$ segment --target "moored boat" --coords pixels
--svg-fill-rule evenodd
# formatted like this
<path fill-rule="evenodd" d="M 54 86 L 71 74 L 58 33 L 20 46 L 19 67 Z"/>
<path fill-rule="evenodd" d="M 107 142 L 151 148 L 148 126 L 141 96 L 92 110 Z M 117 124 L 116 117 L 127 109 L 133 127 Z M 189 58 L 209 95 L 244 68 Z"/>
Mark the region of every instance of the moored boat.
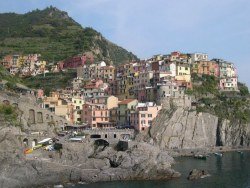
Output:
<path fill-rule="evenodd" d="M 224 155 L 221 153 L 215 152 L 214 154 L 217 156 L 222 157 Z"/>
<path fill-rule="evenodd" d="M 205 155 L 198 154 L 200 155 L 195 155 L 194 158 L 199 159 L 206 160 L 207 158 L 207 156 Z"/>

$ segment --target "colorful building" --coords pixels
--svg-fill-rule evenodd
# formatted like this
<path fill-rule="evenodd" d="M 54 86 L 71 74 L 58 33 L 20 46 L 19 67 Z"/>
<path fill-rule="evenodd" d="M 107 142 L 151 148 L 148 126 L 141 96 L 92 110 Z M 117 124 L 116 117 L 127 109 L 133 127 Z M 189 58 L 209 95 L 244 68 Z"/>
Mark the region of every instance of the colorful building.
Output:
<path fill-rule="evenodd" d="M 221 76 L 220 75 L 220 71 L 218 63 L 214 61 L 198 61 L 197 63 L 196 61 L 197 69 L 198 69 L 197 73 L 201 75 L 213 75 L 217 77 Z"/>
<path fill-rule="evenodd" d="M 152 127 L 153 120 L 155 119 L 159 112 L 162 108 L 161 106 L 157 106 L 155 103 L 151 102 L 146 102 L 148 103 L 138 103 L 134 110 L 131 110 L 130 115 L 130 126 L 134 128 L 134 129 L 138 131 L 142 131 L 148 129 L 151 125 Z"/>
<path fill-rule="evenodd" d="M 100 96 L 102 97 L 97 97 L 91 98 L 83 105 L 82 116 L 82 121 L 92 128 L 94 129 L 97 128 L 107 128 L 114 127 L 116 126 L 116 122 L 111 121 L 110 115 L 110 111 L 117 107 L 118 105 L 118 98 L 113 96 Z"/>
<path fill-rule="evenodd" d="M 220 81 L 220 89 L 226 91 L 238 91 L 238 81 L 237 77 L 229 77 L 225 78 L 221 78 Z"/>
<path fill-rule="evenodd" d="M 135 99 L 126 99 L 118 103 L 118 107 L 117 111 L 118 111 L 117 115 L 118 115 L 117 125 L 120 127 L 130 127 L 130 110 L 133 110 L 137 104 L 139 102 Z"/>
<path fill-rule="evenodd" d="M 181 63 L 179 63 L 178 65 L 177 63 L 176 70 L 176 74 L 175 79 L 180 81 L 191 82 L 191 74 L 190 65 Z"/>
<path fill-rule="evenodd" d="M 191 54 L 191 63 L 193 63 L 199 61 L 208 61 L 208 54 L 204 53 L 195 53 Z"/>

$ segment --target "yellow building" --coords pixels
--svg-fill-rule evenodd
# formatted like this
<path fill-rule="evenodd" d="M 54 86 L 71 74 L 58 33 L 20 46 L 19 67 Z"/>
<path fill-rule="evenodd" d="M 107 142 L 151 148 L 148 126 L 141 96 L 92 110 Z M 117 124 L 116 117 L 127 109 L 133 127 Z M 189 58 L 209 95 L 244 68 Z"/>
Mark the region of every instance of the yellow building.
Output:
<path fill-rule="evenodd" d="M 17 67 L 20 68 L 24 66 L 25 66 L 25 65 L 27 58 L 28 57 L 23 56 L 19 56 L 19 58 L 17 60 Z"/>
<path fill-rule="evenodd" d="M 176 72 L 176 76 L 175 79 L 178 80 L 183 80 L 187 82 L 190 82 L 191 80 L 191 75 L 190 66 L 186 64 L 177 64 Z"/>
<path fill-rule="evenodd" d="M 85 100 L 79 97 L 74 97 L 72 98 L 73 110 L 73 121 L 74 123 L 78 123 L 82 122 L 81 116 L 82 112 L 82 108 L 85 101 L 83 101 Z"/>

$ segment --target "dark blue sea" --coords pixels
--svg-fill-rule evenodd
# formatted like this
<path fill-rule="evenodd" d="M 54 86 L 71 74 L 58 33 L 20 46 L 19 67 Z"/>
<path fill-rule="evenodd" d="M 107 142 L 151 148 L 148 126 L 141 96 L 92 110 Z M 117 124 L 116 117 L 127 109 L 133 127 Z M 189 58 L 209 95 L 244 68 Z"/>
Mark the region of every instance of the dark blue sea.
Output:
<path fill-rule="evenodd" d="M 75 185 L 74 188 L 156 188 L 194 188 L 192 187 L 202 188 L 250 188 L 250 152 L 243 152 L 243 154 L 236 152 L 231 152 L 227 153 L 224 153 L 222 158 L 211 154 L 210 157 L 206 160 L 195 159 L 191 157 L 184 157 L 176 158 L 176 164 L 172 167 L 183 175 L 178 179 L 166 181 L 133 181 L 111 182 L 106 182 L 84 185 Z M 195 169 L 204 169 L 208 171 L 211 176 L 206 178 L 193 181 L 186 180 L 191 169 Z"/>

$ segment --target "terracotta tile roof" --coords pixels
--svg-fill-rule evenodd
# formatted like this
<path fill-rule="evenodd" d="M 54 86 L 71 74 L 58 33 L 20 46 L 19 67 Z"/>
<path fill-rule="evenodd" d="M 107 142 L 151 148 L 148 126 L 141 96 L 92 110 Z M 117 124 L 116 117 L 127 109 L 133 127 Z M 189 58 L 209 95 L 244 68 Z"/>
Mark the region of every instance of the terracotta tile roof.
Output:
<path fill-rule="evenodd" d="M 126 104 L 127 104 L 137 99 L 126 99 L 122 101 L 117 104 L 123 104 L 121 105 Z"/>

